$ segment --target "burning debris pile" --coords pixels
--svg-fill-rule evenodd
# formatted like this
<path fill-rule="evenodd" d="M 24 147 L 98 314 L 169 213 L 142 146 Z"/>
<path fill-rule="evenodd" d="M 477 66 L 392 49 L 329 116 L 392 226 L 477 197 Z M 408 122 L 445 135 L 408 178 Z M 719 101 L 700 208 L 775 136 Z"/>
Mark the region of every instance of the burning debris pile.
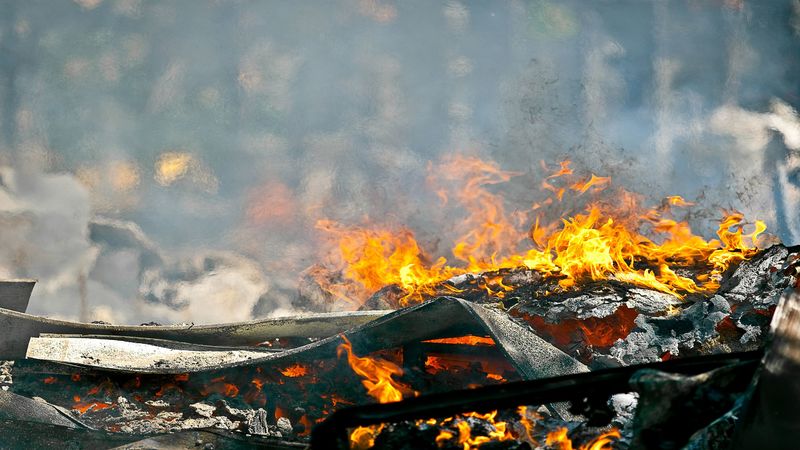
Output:
<path fill-rule="evenodd" d="M 26 291 L 6 282 L 0 317 L 6 331 L 0 344 L 0 357 L 14 361 L 4 366 L 0 418 L 7 430 L 34 429 L 36 442 L 69 442 L 88 447 L 158 448 L 179 446 L 386 449 L 498 449 L 723 448 L 755 422 L 765 430 L 771 422 L 758 421 L 761 380 L 790 375 L 759 362 L 791 357 L 797 349 L 787 324 L 800 287 L 800 248 L 771 244 L 762 236 L 765 226 L 757 221 L 748 234 L 742 215 L 727 212 L 718 225 L 716 240 L 695 235 L 677 210 L 691 205 L 679 197 L 669 197 L 656 208 L 642 209 L 633 194 L 610 190 L 610 179 L 596 176 L 575 180 L 568 162 L 562 163 L 541 182 L 548 195 L 526 214 L 505 212 L 502 200 L 488 188 L 516 175 L 474 158 L 451 160 L 438 192 L 443 201 L 460 203 L 467 214 L 466 226 L 448 256 L 430 257 L 411 231 L 350 227 L 326 220 L 317 224 L 335 243 L 320 264 L 306 271 L 297 304 L 310 310 L 341 311 L 223 325 L 123 326 L 58 321 L 24 314 Z M 557 220 L 547 221 L 550 210 L 560 210 Z M 527 232 L 519 232 L 523 223 L 532 224 Z"/>

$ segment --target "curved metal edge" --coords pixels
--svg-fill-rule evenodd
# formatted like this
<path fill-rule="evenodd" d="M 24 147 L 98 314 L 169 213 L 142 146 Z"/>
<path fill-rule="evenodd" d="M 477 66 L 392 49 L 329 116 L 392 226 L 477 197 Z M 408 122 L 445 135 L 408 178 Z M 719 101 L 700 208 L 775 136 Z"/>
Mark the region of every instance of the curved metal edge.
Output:
<path fill-rule="evenodd" d="M 237 323 L 202 325 L 158 326 L 140 326 L 93 324 L 53 319 L 24 313 L 0 307 L 0 327 L 3 331 L 0 341 L 0 358 L 9 359 L 16 359 L 24 357 L 29 339 L 44 334 L 126 335 L 136 337 L 172 340 L 195 344 L 222 346 L 242 346 L 253 345 L 270 339 L 300 337 L 309 338 L 320 338 L 334 335 L 384 316 L 391 311 L 365 311 L 310 314 L 298 316 L 263 319 Z"/>

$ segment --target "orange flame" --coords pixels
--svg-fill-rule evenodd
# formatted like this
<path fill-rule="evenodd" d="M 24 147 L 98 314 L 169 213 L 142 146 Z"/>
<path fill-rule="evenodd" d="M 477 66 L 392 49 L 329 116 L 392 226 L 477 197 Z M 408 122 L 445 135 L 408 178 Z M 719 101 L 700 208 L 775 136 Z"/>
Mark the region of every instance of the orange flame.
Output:
<path fill-rule="evenodd" d="M 305 376 L 308 372 L 308 367 L 298 363 L 281 370 L 280 369 L 280 373 L 285 376 L 292 378 Z"/>
<path fill-rule="evenodd" d="M 486 443 L 491 442 L 515 440 L 528 443 L 538 448 L 539 444 L 533 436 L 535 423 L 540 417 L 534 412 L 528 411 L 528 407 L 522 406 L 517 409 L 522 427 L 522 431 L 514 431 L 506 421 L 496 421 L 497 410 L 486 413 L 469 412 L 439 420 L 435 419 L 421 420 L 416 421 L 417 427 L 425 424 L 429 426 L 437 426 L 442 427 L 435 439 L 436 447 L 452 447 L 455 443 L 464 450 L 476 450 Z M 385 424 L 354 428 L 350 435 L 350 450 L 366 450 L 373 447 L 376 438 L 384 428 Z M 611 450 L 612 446 L 621 436 L 617 428 L 611 428 L 578 448 L 577 450 Z M 545 443 L 547 447 L 559 450 L 576 450 L 567 434 L 569 429 L 563 427 L 548 433 Z M 485 421 L 489 425 L 488 429 L 484 429 L 485 433 L 473 436 L 473 430 L 469 418 Z"/>
<path fill-rule="evenodd" d="M 613 448 L 612 445 L 616 440 L 620 438 L 620 432 L 615 428 L 612 429 L 594 438 L 586 444 L 580 446 L 578 450 L 604 450 Z M 571 440 L 567 435 L 568 429 L 563 427 L 548 434 L 546 438 L 546 445 L 558 450 L 573 450 L 574 448 Z"/>
<path fill-rule="evenodd" d="M 670 196 L 666 197 L 666 201 L 669 205 L 674 206 L 685 207 L 692 206 L 696 203 L 690 202 L 688 202 L 681 197 L 682 196 Z"/>
<path fill-rule="evenodd" d="M 584 193 L 594 186 L 594 190 L 597 191 L 604 189 L 611 181 L 610 177 L 599 177 L 594 174 L 592 174 L 590 179 L 584 182 L 576 182 L 569 187 L 574 191 L 581 193 Z"/>
<path fill-rule="evenodd" d="M 403 392 L 412 391 L 409 387 L 394 380 L 392 376 L 400 376 L 403 372 L 402 368 L 387 360 L 356 356 L 353 352 L 351 342 L 342 334 L 343 343 L 337 347 L 337 356 L 341 357 L 343 352 L 347 354 L 348 363 L 354 372 L 363 378 L 362 383 L 367 389 L 369 395 L 376 399 L 380 403 L 396 402 L 403 399 Z M 375 437 L 383 430 L 384 424 L 358 427 L 350 433 L 350 448 L 358 450 L 373 448 Z"/>
<path fill-rule="evenodd" d="M 366 450 L 374 447 L 375 438 L 383 429 L 385 425 L 381 423 L 380 425 L 366 426 L 359 426 L 351 432 L 350 439 L 350 448 L 353 450 Z"/>
<path fill-rule="evenodd" d="M 455 344 L 462 344 L 474 346 L 494 346 L 495 344 L 494 340 L 489 337 L 469 335 L 464 336 L 448 338 L 433 339 L 424 341 L 430 343 Z"/>
<path fill-rule="evenodd" d="M 91 401 L 88 402 L 80 403 L 80 402 L 73 405 L 72 409 L 78 411 L 82 415 L 89 411 L 96 411 L 104 409 L 109 408 L 114 405 L 105 402 Z"/>
<path fill-rule="evenodd" d="M 457 271 L 444 267 L 446 261 L 443 257 L 431 266 L 424 262 L 425 258 L 410 230 L 372 230 L 347 227 L 325 220 L 317 222 L 317 227 L 337 237 L 341 261 L 345 267 L 344 274 L 348 279 L 357 282 L 356 286 L 345 284 L 327 286 L 328 290 L 337 298 L 360 305 L 362 298 L 385 286 L 395 284 L 401 287 L 408 293 L 407 298 L 434 293 L 434 284 L 458 273 Z"/>
<path fill-rule="evenodd" d="M 341 357 L 343 353 L 347 354 L 348 363 L 354 372 L 363 378 L 362 383 L 367 389 L 369 395 L 374 398 L 380 403 L 396 402 L 403 399 L 403 392 L 410 392 L 409 387 L 393 379 L 392 376 L 401 376 L 404 370 L 390 361 L 375 358 L 365 357 L 358 357 L 353 353 L 351 343 L 346 337 L 342 335 L 344 343 L 337 346 L 337 356 Z"/>
<path fill-rule="evenodd" d="M 487 190 L 487 186 L 502 183 L 519 174 L 503 171 L 494 163 L 466 157 L 449 157 L 435 170 L 437 183 L 462 181 L 455 195 L 448 195 L 442 188 L 438 192 L 443 199 L 456 198 L 466 211 L 465 230 L 452 246 L 451 253 L 463 266 L 450 266 L 444 257 L 432 258 L 425 253 L 409 229 L 347 227 L 324 219 L 316 225 L 338 241 L 338 264 L 345 279 L 341 282 L 321 282 L 322 286 L 336 297 L 359 307 L 370 294 L 388 285 L 398 285 L 405 293 L 395 306 L 404 306 L 453 287 L 442 282 L 456 275 L 523 267 L 557 278 L 561 287 L 567 289 L 584 281 L 614 279 L 667 293 L 682 298 L 689 293 L 709 293 L 718 288 L 718 279 L 731 265 L 753 256 L 757 251 L 757 238 L 767 228 L 763 222 L 756 220 L 754 230 L 746 235 L 743 230 L 743 215 L 727 212 L 720 222 L 716 239 L 707 240 L 693 233 L 688 223 L 669 217 L 669 206 L 687 206 L 691 204 L 678 196 L 666 197 L 665 207 L 641 213 L 635 197 L 627 192 L 618 193 L 613 206 L 596 201 L 588 204 L 584 212 L 550 223 L 544 223 L 540 213 L 527 222 L 534 223 L 528 233 L 521 232 L 522 214 L 505 212 L 503 199 Z M 560 183 L 579 193 L 606 189 L 610 184 L 610 178 L 593 175 L 587 181 L 569 182 L 569 161 L 564 161 L 559 169 L 545 179 L 544 187 L 554 196 L 535 206 L 528 214 L 538 211 L 539 206 L 561 200 L 564 190 Z M 490 295 L 502 297 L 503 291 L 512 289 L 499 283 L 499 293 L 486 288 Z M 699 274 L 693 277 L 682 274 L 681 268 L 690 268 Z M 528 244 L 520 248 L 528 238 Z"/>
<path fill-rule="evenodd" d="M 451 429 L 442 429 L 435 439 L 437 446 L 441 447 L 445 445 L 450 441 L 454 440 L 465 450 L 470 450 L 475 449 L 488 442 L 495 441 L 504 441 L 516 439 L 507 423 L 503 421 L 496 421 L 497 410 L 484 414 L 475 412 L 471 412 L 452 417 L 447 418 L 439 422 L 439 426 L 448 427 Z M 486 421 L 491 427 L 486 435 L 482 435 L 472 436 L 472 428 L 467 418 L 476 418 Z M 430 425 L 437 425 L 436 419 L 428 422 Z"/>
<path fill-rule="evenodd" d="M 486 187 L 506 182 L 521 173 L 504 171 L 494 162 L 487 162 L 474 157 L 453 155 L 445 157 L 438 166 L 429 165 L 429 177 L 430 183 L 454 182 L 457 184 L 454 196 L 468 213 L 460 225 L 461 235 L 451 250 L 455 258 L 467 264 L 466 271 L 473 272 L 486 270 L 486 261 L 493 261 L 497 255 L 508 254 L 525 238 L 516 231 L 515 217 L 505 211 L 503 198 L 490 192 Z"/>

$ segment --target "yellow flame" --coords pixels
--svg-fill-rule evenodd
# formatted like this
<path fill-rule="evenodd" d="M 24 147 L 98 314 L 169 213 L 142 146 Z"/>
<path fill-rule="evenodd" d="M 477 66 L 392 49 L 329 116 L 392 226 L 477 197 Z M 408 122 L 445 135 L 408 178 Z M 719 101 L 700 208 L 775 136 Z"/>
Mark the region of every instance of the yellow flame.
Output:
<path fill-rule="evenodd" d="M 612 429 L 594 438 L 585 444 L 580 446 L 577 450 L 606 450 L 611 449 L 614 442 L 620 438 L 620 432 L 615 428 Z M 568 429 L 563 427 L 549 433 L 546 438 L 546 445 L 551 448 L 559 450 L 574 450 L 573 444 L 571 440 L 567 435 Z"/>
<path fill-rule="evenodd" d="M 505 268 L 525 267 L 559 279 L 559 285 L 566 289 L 584 281 L 614 279 L 667 293 L 682 298 L 689 293 L 709 293 L 718 288 L 718 279 L 729 267 L 756 254 L 757 237 L 767 228 L 763 222 L 757 220 L 752 233 L 744 233 L 743 215 L 735 212 L 724 214 L 717 231 L 717 239 L 708 240 L 694 234 L 687 222 L 670 218 L 669 206 L 685 206 L 690 204 L 678 196 L 667 197 L 663 207 L 642 212 L 634 195 L 625 192 L 617 193 L 616 206 L 595 201 L 588 204 L 584 212 L 545 224 L 537 207 L 560 202 L 565 189 L 557 184 L 566 184 L 573 191 L 581 193 L 606 189 L 610 184 L 610 178 L 593 175 L 586 181 L 570 182 L 569 161 L 562 162 L 559 169 L 545 179 L 543 187 L 553 195 L 545 202 L 536 205 L 529 214 L 536 214 L 529 232 L 519 232 L 520 216 L 505 212 L 503 199 L 487 190 L 487 186 L 507 181 L 516 174 L 500 170 L 497 165 L 472 158 L 449 157 L 435 171 L 445 181 L 466 179 L 454 194 L 439 190 L 440 198 L 456 198 L 468 213 L 464 231 L 452 246 L 451 253 L 460 265 L 450 265 L 444 257 L 433 259 L 423 251 L 409 228 L 349 227 L 327 220 L 318 221 L 317 227 L 337 241 L 338 252 L 334 266 L 340 268 L 346 282 L 329 282 L 319 278 L 322 287 L 339 299 L 358 305 L 374 292 L 388 285 L 397 285 L 405 292 L 396 307 L 418 302 L 444 288 L 443 281 L 460 274 L 492 271 Z M 680 268 L 691 268 L 697 275 L 693 277 L 682 274 Z M 502 296 L 502 291 L 512 289 L 500 284 L 500 293 L 489 290 L 490 295 Z"/>
<path fill-rule="evenodd" d="M 384 424 L 378 424 L 380 425 L 365 426 L 360 426 L 353 430 L 350 435 L 350 448 L 353 450 L 365 450 L 373 448 L 376 436 L 384 429 Z"/>
<path fill-rule="evenodd" d="M 473 450 L 488 442 L 513 440 L 515 437 L 507 423 L 503 421 L 496 421 L 497 410 L 484 414 L 475 412 L 471 412 L 452 417 L 447 418 L 438 423 L 441 427 L 448 427 L 451 429 L 443 428 L 435 439 L 437 446 L 442 447 L 450 441 L 454 440 L 465 450 Z M 486 421 L 491 427 L 486 435 L 482 435 L 472 436 L 472 428 L 466 418 L 476 418 Z M 435 419 L 432 424 L 437 425 Z M 458 431 L 456 435 L 453 431 Z"/>
<path fill-rule="evenodd" d="M 410 391 L 409 387 L 393 379 L 392 376 L 401 376 L 404 370 L 390 361 L 368 357 L 359 357 L 353 353 L 350 341 L 342 335 L 343 343 L 337 347 L 337 356 L 341 357 L 343 353 L 347 354 L 348 363 L 353 371 L 358 375 L 363 378 L 362 383 L 367 389 L 369 395 L 374 398 L 380 403 L 396 402 L 402 400 L 404 391 Z"/>

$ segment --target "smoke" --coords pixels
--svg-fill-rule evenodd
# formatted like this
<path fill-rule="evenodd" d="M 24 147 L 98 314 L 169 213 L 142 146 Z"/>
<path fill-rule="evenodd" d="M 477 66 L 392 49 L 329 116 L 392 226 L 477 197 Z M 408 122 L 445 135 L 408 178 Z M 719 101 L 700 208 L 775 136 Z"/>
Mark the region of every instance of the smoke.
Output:
<path fill-rule="evenodd" d="M 88 239 L 86 225 L 91 214 L 87 191 L 69 174 L 42 174 L 18 171 L 8 167 L 0 167 L 0 238 L 4 244 L 0 248 L 0 275 L 6 278 L 40 278 L 39 290 L 52 294 L 74 283 L 93 266 L 97 254 Z M 47 309 L 47 305 L 31 305 L 35 308 Z"/>
<path fill-rule="evenodd" d="M 714 111 L 709 120 L 709 125 L 712 131 L 721 134 L 732 136 L 735 140 L 735 144 L 732 149 L 743 152 L 736 156 L 745 157 L 760 167 L 765 149 L 773 137 L 773 131 L 779 132 L 785 145 L 788 150 L 800 150 L 800 119 L 796 111 L 782 101 L 776 99 L 771 102 L 770 111 L 762 113 L 750 111 L 734 105 L 724 105 Z"/>
<path fill-rule="evenodd" d="M 298 274 L 317 262 L 321 242 L 314 226 L 323 217 L 345 224 L 408 225 L 432 248 L 447 248 L 463 212 L 441 205 L 430 187 L 427 163 L 455 153 L 496 161 L 501 169 L 525 174 L 490 189 L 506 198 L 508 212 L 531 208 L 539 164 L 571 158 L 576 169 L 603 175 L 653 201 L 675 193 L 698 203 L 694 229 L 709 231 L 721 208 L 738 208 L 751 219 L 763 218 L 785 243 L 800 243 L 797 101 L 800 45 L 798 0 L 765 2 L 723 1 L 594 2 L 541 0 L 508 2 L 347 0 L 323 3 L 297 2 L 85 0 L 56 3 L 18 0 L 0 5 L 0 161 L 4 163 L 0 263 L 2 275 L 40 278 L 31 306 L 33 312 L 118 322 L 240 320 L 254 316 L 291 312 Z M 38 160 L 23 178 L 24 160 Z"/>
<path fill-rule="evenodd" d="M 769 112 L 760 113 L 746 110 L 735 105 L 724 105 L 714 112 L 709 121 L 710 128 L 715 132 L 733 137 L 735 143 L 731 149 L 738 152 L 733 156 L 750 164 L 741 166 L 753 177 L 769 177 L 774 185 L 773 192 L 774 203 L 770 204 L 769 199 L 761 205 L 769 205 L 775 213 L 784 236 L 790 236 L 789 242 L 800 242 L 800 221 L 797 212 L 800 207 L 800 144 L 800 118 L 795 110 L 781 100 L 773 99 Z M 768 147 L 773 140 L 775 132 L 779 133 L 785 148 L 789 151 L 777 157 L 769 158 Z M 761 214 L 768 214 L 767 210 Z"/>
<path fill-rule="evenodd" d="M 186 258 L 176 258 L 161 254 L 156 246 L 134 224 L 104 219 L 92 219 L 88 192 L 73 175 L 21 172 L 9 167 L 0 167 L 0 237 L 4 245 L 0 248 L 0 275 L 4 278 L 35 278 L 39 281 L 28 312 L 72 319 L 99 320 L 116 323 L 147 322 L 157 319 L 171 323 L 209 323 L 246 320 L 252 317 L 253 308 L 270 287 L 258 263 L 236 254 L 218 252 L 198 251 Z M 282 305 L 273 301 L 268 310 L 278 310 Z"/>

